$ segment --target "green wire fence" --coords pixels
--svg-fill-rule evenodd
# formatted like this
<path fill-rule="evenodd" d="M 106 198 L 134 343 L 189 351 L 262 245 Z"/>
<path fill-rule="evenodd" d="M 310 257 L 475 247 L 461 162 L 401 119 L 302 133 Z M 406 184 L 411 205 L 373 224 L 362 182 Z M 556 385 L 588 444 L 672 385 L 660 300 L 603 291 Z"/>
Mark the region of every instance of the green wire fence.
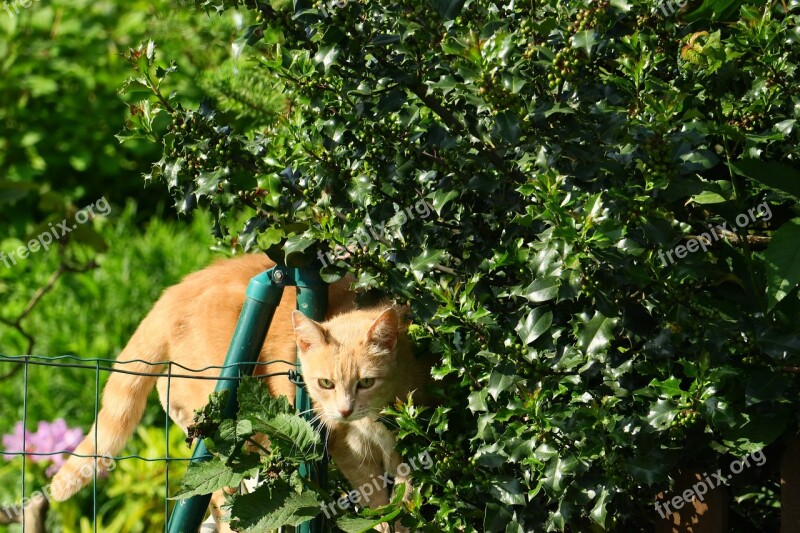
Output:
<path fill-rule="evenodd" d="M 257 360 L 285 286 L 295 286 L 297 290 L 297 308 L 312 319 L 323 320 L 327 306 L 327 286 L 322 282 L 316 269 L 277 266 L 251 279 L 245 300 L 224 365 L 195 369 L 173 362 L 155 362 L 139 360 L 120 361 L 100 358 L 91 359 L 70 355 L 52 357 L 32 355 L 12 356 L 0 354 L 0 363 L 22 364 L 22 447 L 20 451 L 0 450 L 4 456 L 19 456 L 22 460 L 21 491 L 18 502 L 24 501 L 27 489 L 26 464 L 30 456 L 54 456 L 64 454 L 95 459 L 95 465 L 100 459 L 118 461 L 128 460 L 159 461 L 165 462 L 164 507 L 166 533 L 195 533 L 201 525 L 209 504 L 210 495 L 193 497 L 185 501 L 176 502 L 170 514 L 169 464 L 176 461 L 203 461 L 211 458 L 202 440 L 197 441 L 192 458 L 170 457 L 169 451 L 170 419 L 168 413 L 164 412 L 164 430 L 166 438 L 165 456 L 156 458 L 148 458 L 135 454 L 110 457 L 98 455 L 81 455 L 64 450 L 44 453 L 27 451 L 27 435 L 29 391 L 28 386 L 30 367 L 73 368 L 94 372 L 94 397 L 93 414 L 96 421 L 100 410 L 100 372 L 111 372 L 167 379 L 165 405 L 170 406 L 170 390 L 173 379 L 212 379 L 217 382 L 216 392 L 229 391 L 223 411 L 226 416 L 233 418 L 237 410 L 236 391 L 242 377 L 253 375 L 257 367 L 274 364 L 295 364 L 284 360 L 261 362 Z M 298 386 L 295 404 L 299 412 L 310 418 L 310 400 L 298 377 L 302 373 L 297 360 L 297 370 L 258 374 L 259 379 L 285 375 Z M 317 465 L 301 465 L 300 474 L 311 478 L 321 486 L 325 486 L 325 463 Z M 92 506 L 93 532 L 97 532 L 98 500 L 97 468 L 93 468 Z M 300 533 L 315 533 L 327 530 L 323 519 L 316 519 L 295 528 Z M 124 370 L 125 364 L 142 364 L 163 369 L 152 373 Z M 22 505 L 20 511 L 23 531 L 26 531 L 27 510 Z M 197 375 L 217 369 L 219 376 Z M 96 427 L 94 437 L 94 450 L 98 450 Z"/>
<path fill-rule="evenodd" d="M 255 362 L 208 366 L 195 369 L 173 362 L 154 362 L 137 359 L 127 360 L 118 360 L 99 358 L 84 358 L 72 355 L 52 356 L 27 355 L 14 356 L 0 354 L 0 363 L 6 363 L 23 365 L 21 378 L 23 385 L 22 412 L 22 423 L 24 428 L 28 427 L 29 369 L 32 365 L 51 368 L 72 368 L 94 372 L 94 394 L 93 419 L 97 420 L 100 407 L 100 373 L 117 373 L 167 379 L 167 388 L 165 401 L 168 406 L 172 379 L 192 379 L 237 382 L 246 376 L 256 374 L 256 368 L 276 364 L 295 364 L 281 359 L 267 362 Z M 39 452 L 0 450 L 1 455 L 21 457 L 22 461 L 20 496 L 16 501 L 21 501 L 25 498 L 28 487 L 26 476 L 26 463 L 29 457 L 68 455 L 80 457 L 118 461 L 123 460 L 137 460 L 149 462 L 165 462 L 164 501 L 164 516 L 170 516 L 169 471 L 169 462 L 190 462 L 192 457 L 170 457 L 168 444 L 172 421 L 165 411 L 164 416 L 164 429 L 167 445 L 164 456 L 155 458 L 132 454 L 109 457 L 95 454 L 91 455 L 84 455 L 64 450 L 59 450 L 48 452 Z M 143 364 L 155 367 L 166 367 L 166 371 L 149 373 L 124 370 L 124 366 L 130 364 Z M 92 485 L 93 517 L 97 517 L 97 470 L 93 475 Z M 275 376 L 287 376 L 288 380 L 295 373 L 288 371 L 258 374 L 256 378 L 265 379 Z M 195 375 L 215 369 L 222 375 L 231 371 L 238 375 L 224 377 L 216 377 Z M 28 446 L 26 431 L 22 432 L 22 449 L 26 450 Z M 26 526 L 26 513 L 24 509 L 20 513 L 22 528 Z M 97 445 L 95 431 L 95 450 Z M 93 531 L 97 531 L 96 522 Z M 243 367 L 250 369 L 243 372 Z M 207 453 L 203 457 L 211 457 Z"/>

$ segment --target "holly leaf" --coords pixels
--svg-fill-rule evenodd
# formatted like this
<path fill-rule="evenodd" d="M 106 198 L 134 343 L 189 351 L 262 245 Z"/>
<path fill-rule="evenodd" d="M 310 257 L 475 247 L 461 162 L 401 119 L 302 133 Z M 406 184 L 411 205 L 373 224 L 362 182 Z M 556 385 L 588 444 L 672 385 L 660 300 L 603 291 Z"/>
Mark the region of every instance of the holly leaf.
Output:
<path fill-rule="evenodd" d="M 593 317 L 589 321 L 584 321 L 577 334 L 577 347 L 583 351 L 586 355 L 592 357 L 606 350 L 610 344 L 618 318 L 608 318 L 598 311 L 596 311 Z"/>
<path fill-rule="evenodd" d="M 515 329 L 523 343 L 527 345 L 533 342 L 548 330 L 552 324 L 553 320 L 553 313 L 547 306 L 541 306 L 534 309 L 522 320 L 518 323 Z"/>

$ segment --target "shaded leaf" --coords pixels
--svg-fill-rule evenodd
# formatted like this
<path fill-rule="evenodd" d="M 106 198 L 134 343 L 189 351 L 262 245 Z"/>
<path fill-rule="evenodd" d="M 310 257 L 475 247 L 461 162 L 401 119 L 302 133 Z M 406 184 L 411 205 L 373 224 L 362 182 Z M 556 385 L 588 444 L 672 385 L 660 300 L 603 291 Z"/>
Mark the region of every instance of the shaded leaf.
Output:
<path fill-rule="evenodd" d="M 796 218 L 789 221 L 776 231 L 764 254 L 767 267 L 767 287 L 768 309 L 773 308 L 800 284 L 800 240 L 800 218 Z"/>

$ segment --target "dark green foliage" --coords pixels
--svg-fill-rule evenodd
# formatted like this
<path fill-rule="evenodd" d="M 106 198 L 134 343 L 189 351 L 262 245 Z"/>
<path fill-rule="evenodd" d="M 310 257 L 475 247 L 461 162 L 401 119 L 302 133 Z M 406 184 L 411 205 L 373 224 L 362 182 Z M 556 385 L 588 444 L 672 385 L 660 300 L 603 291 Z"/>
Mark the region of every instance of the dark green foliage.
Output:
<path fill-rule="evenodd" d="M 151 82 L 147 113 L 168 112 L 172 127 L 152 127 L 165 152 L 149 176 L 168 185 L 181 212 L 206 204 L 217 214 L 216 236 L 229 247 L 259 248 L 293 262 L 311 261 L 319 250 L 340 258 L 322 270 L 329 280 L 352 271 L 360 288 L 378 288 L 411 304 L 418 316 L 418 340 L 440 358 L 442 406 L 434 409 L 395 406 L 404 454 L 430 449 L 435 467 L 415 474 L 415 497 L 403 520 L 436 530 L 635 530 L 655 519 L 654 494 L 668 489 L 668 475 L 682 466 L 709 471 L 766 445 L 768 465 L 747 471 L 751 481 L 733 485 L 738 511 L 758 529 L 774 520 L 774 480 L 783 437 L 797 430 L 799 346 L 796 254 L 800 97 L 796 62 L 800 52 L 797 5 L 786 14 L 782 3 L 704 1 L 695 12 L 671 12 L 656 2 L 561 2 L 405 1 L 397 2 L 297 2 L 293 7 L 256 2 L 204 2 L 206 9 L 240 7 L 255 23 L 241 37 L 258 63 L 248 75 L 273 85 L 288 105 L 268 121 L 241 121 L 239 108 L 207 105 L 187 110 Z M 165 73 L 144 46 L 132 55 L 159 80 Z M 350 246 L 347 259 L 336 246 Z"/>
<path fill-rule="evenodd" d="M 293 415 L 294 410 L 284 397 L 272 398 L 266 387 L 256 379 L 247 377 L 241 383 L 237 398 L 240 406 L 236 420 L 223 419 L 220 404 L 223 400 L 220 395 L 213 395 L 210 404 L 197 413 L 194 426 L 190 430 L 190 435 L 205 439 L 207 447 L 215 455 L 209 461 L 190 465 L 182 482 L 182 489 L 174 498 L 185 498 L 198 494 L 208 494 L 226 487 L 236 487 L 245 479 L 260 473 L 264 483 L 252 494 L 231 497 L 234 513 L 240 527 L 249 532 L 266 532 L 284 525 L 296 525 L 318 514 L 321 510 L 317 492 L 304 481 L 296 471 L 301 463 L 321 458 L 322 443 L 317 432 L 307 421 Z M 269 451 L 253 438 L 256 432 L 268 436 L 271 446 Z"/>

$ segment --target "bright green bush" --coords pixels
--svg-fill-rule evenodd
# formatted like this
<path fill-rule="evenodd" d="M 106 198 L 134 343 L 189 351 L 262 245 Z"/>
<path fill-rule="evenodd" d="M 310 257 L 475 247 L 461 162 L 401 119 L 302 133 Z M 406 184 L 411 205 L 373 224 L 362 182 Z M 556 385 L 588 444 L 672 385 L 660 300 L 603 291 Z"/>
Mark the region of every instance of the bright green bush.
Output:
<path fill-rule="evenodd" d="M 206 7 L 240 8 L 255 21 L 240 37 L 252 62 L 240 66 L 247 76 L 280 91 L 288 106 L 262 126 L 265 115 L 252 107 L 250 124 L 241 121 L 242 108 L 218 98 L 199 108 L 185 108 L 170 96 L 169 52 L 156 61 L 151 46 L 132 52 L 131 61 L 163 85 L 136 108 L 140 130 L 156 137 L 165 151 L 148 176 L 169 186 L 181 211 L 207 204 L 218 217 L 216 237 L 233 248 L 258 248 L 300 264 L 348 246 L 352 255 L 322 269 L 331 280 L 350 270 L 360 289 L 374 288 L 411 302 L 421 325 L 420 345 L 441 357 L 435 376 L 442 380 L 442 405 L 431 409 L 397 407 L 402 449 L 407 455 L 429 448 L 436 466 L 417 475 L 415 504 L 406 508 L 405 521 L 432 531 L 635 530 L 652 528 L 654 494 L 668 489 L 669 475 L 681 466 L 710 472 L 749 452 L 766 447 L 768 462 L 732 485 L 738 522 L 759 529 L 775 527 L 776 473 L 784 437 L 796 433 L 798 424 L 798 261 L 800 166 L 797 2 L 704 1 L 694 11 L 670 12 L 669 5 L 646 1 L 508 3 L 484 1 L 296 2 L 291 6 L 251 1 L 205 2 Z M 252 218 L 241 228 L 230 221 L 247 213 Z M 152 118 L 169 115 L 170 125 Z"/>
<path fill-rule="evenodd" d="M 238 26 L 232 16 L 218 17 L 211 21 L 197 9 L 178 9 L 167 0 L 121 2 L 110 0 L 36 0 L 27 9 L 8 1 L 10 13 L 0 7 L 0 202 L 0 237 L 30 238 L 35 228 L 72 216 L 77 209 L 102 197 L 119 206 L 132 197 L 139 201 L 141 224 L 150 218 L 163 202 L 156 189 L 143 187 L 139 176 L 157 153 L 154 145 L 140 141 L 121 144 L 115 137 L 126 125 L 126 100 L 136 99 L 135 94 L 120 98 L 119 92 L 130 71 L 122 54 L 148 36 L 154 38 L 182 64 L 182 72 L 174 79 L 187 105 L 195 105 L 201 96 L 197 84 L 210 77 L 232 57 L 231 46 L 222 40 Z M 87 230 L 69 237 L 82 242 L 96 242 L 96 235 Z M 208 90 L 215 86 L 212 79 L 200 85 Z"/>

